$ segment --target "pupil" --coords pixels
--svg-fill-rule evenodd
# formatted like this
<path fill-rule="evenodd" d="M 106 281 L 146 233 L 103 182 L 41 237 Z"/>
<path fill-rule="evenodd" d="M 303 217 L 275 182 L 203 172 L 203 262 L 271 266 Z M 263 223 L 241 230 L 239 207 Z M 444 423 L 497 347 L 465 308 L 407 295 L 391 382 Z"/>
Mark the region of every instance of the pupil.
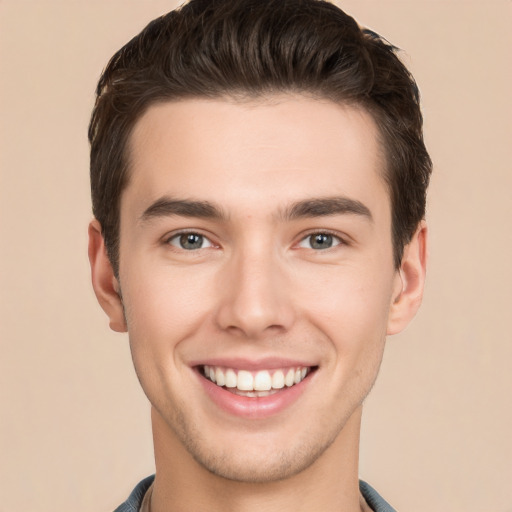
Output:
<path fill-rule="evenodd" d="M 332 236 L 324 233 L 325 234 L 317 234 L 312 236 L 311 239 L 311 247 L 315 249 L 326 249 L 331 247 L 332 245 Z"/>
<path fill-rule="evenodd" d="M 197 249 L 201 248 L 203 240 L 203 236 L 196 234 L 190 233 L 181 235 L 180 240 L 180 244 L 183 248 L 188 250 Z"/>

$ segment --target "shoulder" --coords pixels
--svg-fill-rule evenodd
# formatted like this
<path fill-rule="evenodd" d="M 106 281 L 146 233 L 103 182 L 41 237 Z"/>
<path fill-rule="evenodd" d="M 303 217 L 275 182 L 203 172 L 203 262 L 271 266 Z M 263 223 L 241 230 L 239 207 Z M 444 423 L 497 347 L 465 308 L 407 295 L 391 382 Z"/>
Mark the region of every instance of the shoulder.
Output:
<path fill-rule="evenodd" d="M 368 505 L 369 505 L 374 512 L 396 512 L 396 510 L 380 496 L 376 490 L 367 483 L 361 480 L 359 482 L 360 491 Z"/>
<path fill-rule="evenodd" d="M 130 495 L 126 501 L 116 508 L 114 512 L 139 512 L 144 496 L 146 492 L 152 484 L 154 479 L 154 475 L 150 475 L 152 476 L 147 477 L 137 484 Z"/>

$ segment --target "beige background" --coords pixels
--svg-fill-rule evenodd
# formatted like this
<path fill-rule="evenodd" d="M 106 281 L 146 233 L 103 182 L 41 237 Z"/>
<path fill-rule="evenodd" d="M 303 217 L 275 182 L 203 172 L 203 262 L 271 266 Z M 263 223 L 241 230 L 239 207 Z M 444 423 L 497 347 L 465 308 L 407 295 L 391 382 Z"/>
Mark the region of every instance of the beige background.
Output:
<path fill-rule="evenodd" d="M 98 0 L 85 2 L 58 0 L 0 0 L 0 228 L 0 412 L 0 512 L 110 511 L 123 500 L 136 482 L 153 471 L 149 408 L 135 378 L 125 336 L 111 333 L 90 288 L 86 252 L 86 228 L 90 215 L 86 131 L 96 80 L 110 55 L 154 17 L 170 9 L 176 2 L 159 0 Z M 435 164 L 428 215 L 431 231 L 429 279 L 422 311 L 406 333 L 390 339 L 380 378 L 367 406 L 362 438 L 361 474 L 401 511 L 512 512 L 512 337 L 511 332 L 512 286 L 511 51 L 512 1 L 348 0 L 340 4 L 359 20 L 407 51 L 404 56 L 421 86 L 426 124 L 426 139 Z"/>

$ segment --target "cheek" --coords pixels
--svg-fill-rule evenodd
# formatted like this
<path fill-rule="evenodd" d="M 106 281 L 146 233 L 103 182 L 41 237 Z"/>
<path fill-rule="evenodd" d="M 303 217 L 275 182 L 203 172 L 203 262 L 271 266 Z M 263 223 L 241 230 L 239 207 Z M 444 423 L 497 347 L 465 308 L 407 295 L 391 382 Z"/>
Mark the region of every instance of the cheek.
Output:
<path fill-rule="evenodd" d="M 165 268 L 157 270 L 139 272 L 128 281 L 122 283 L 126 317 L 134 356 L 139 358 L 151 356 L 156 364 L 164 364 L 164 353 L 168 359 L 170 349 L 174 350 L 188 335 L 199 327 L 204 320 L 205 315 L 209 308 L 209 292 L 204 276 L 196 275 L 170 268 Z"/>
<path fill-rule="evenodd" d="M 173 391 L 182 387 L 180 383 L 189 370 L 183 364 L 180 355 L 186 345 L 183 341 L 196 331 L 204 320 L 205 300 L 203 283 L 194 279 L 188 279 L 182 273 L 172 273 L 168 270 L 163 272 L 139 272 L 136 277 L 123 283 L 123 297 L 128 328 L 131 353 L 137 376 L 145 393 L 152 404 L 160 411 L 180 410 L 182 397 Z"/>
<path fill-rule="evenodd" d="M 315 273 L 311 272 L 307 278 L 302 280 L 301 285 L 297 287 L 295 294 L 301 309 L 309 316 L 310 321 L 326 332 L 331 340 L 336 343 L 342 343 L 349 350 L 360 344 L 383 340 L 385 335 L 390 303 L 391 279 L 383 274 L 369 272 L 367 267 L 356 266 L 346 267 L 322 269 Z"/>

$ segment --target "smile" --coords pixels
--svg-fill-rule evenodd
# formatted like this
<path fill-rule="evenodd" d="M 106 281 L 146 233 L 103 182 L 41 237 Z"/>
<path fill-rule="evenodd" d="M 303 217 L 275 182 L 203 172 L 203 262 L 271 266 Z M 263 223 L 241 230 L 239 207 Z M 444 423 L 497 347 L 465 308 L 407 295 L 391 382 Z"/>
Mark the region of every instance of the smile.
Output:
<path fill-rule="evenodd" d="M 312 369 L 309 367 L 300 367 L 266 370 L 260 370 L 256 372 L 252 372 L 245 370 L 239 370 L 217 366 L 204 365 L 201 369 L 203 375 L 215 384 L 241 396 L 252 397 L 262 397 L 271 395 L 286 387 L 289 388 L 301 382 L 308 374 Z"/>

